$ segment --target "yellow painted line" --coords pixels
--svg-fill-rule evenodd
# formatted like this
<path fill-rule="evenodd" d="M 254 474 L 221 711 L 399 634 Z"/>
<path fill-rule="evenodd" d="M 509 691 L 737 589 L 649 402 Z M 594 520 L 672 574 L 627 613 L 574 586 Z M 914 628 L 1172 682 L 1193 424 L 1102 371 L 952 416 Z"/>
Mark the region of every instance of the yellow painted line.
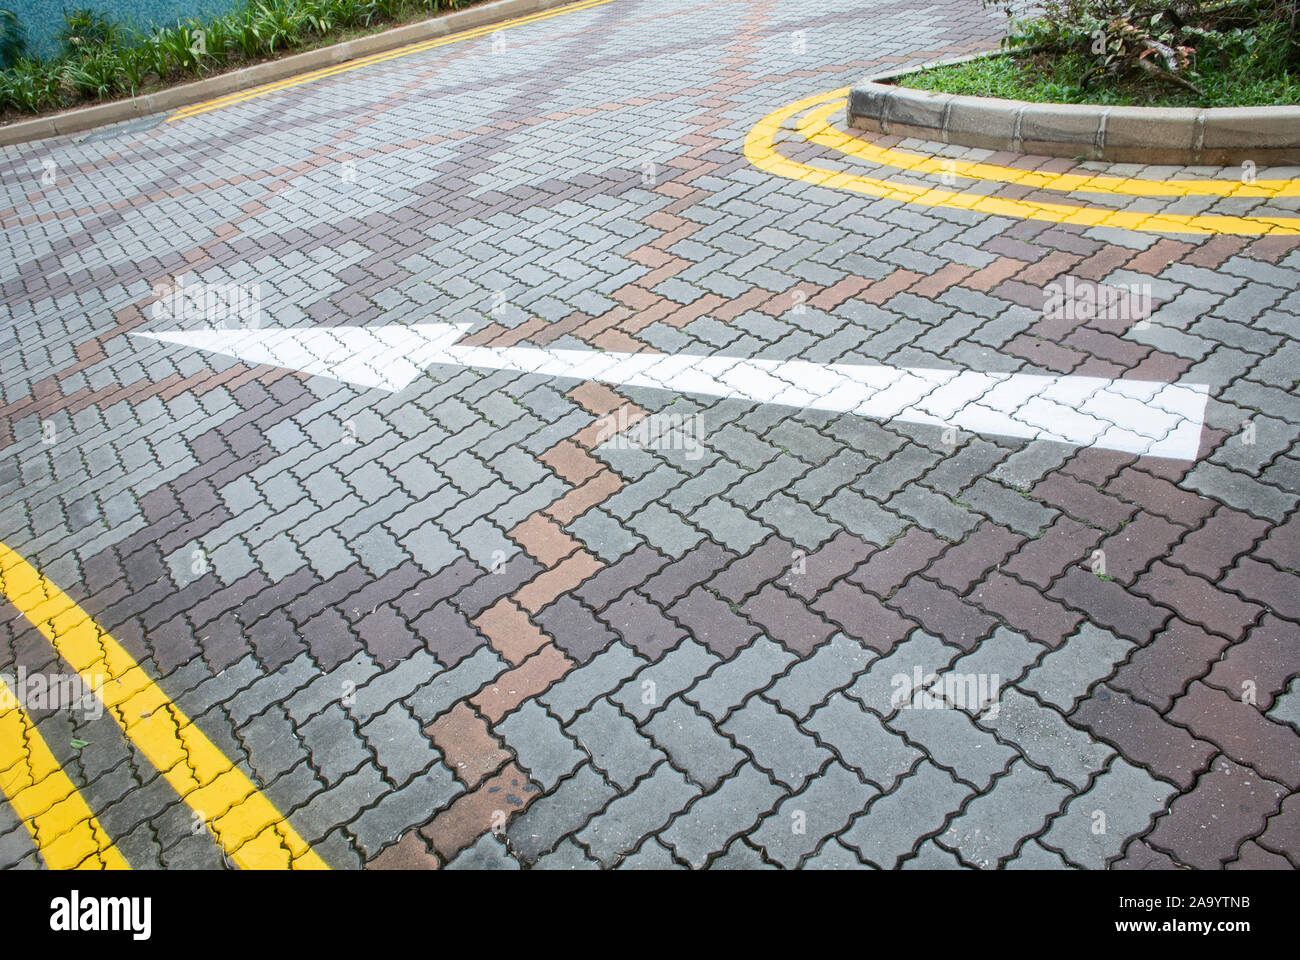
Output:
<path fill-rule="evenodd" d="M 1159 180 L 1091 175 L 1045 173 L 992 164 L 967 162 L 951 158 L 931 157 L 897 149 L 883 148 L 833 127 L 828 120 L 831 114 L 847 106 L 847 99 L 840 98 L 811 112 L 798 120 L 799 130 L 809 141 L 874 164 L 893 167 L 923 174 L 953 174 L 967 179 L 1003 182 L 1061 192 L 1087 192 L 1142 196 L 1179 197 L 1185 196 L 1284 197 L 1300 197 L 1300 180 L 1275 179 L 1261 180 L 1248 184 L 1239 179 L 1223 180 Z"/>
<path fill-rule="evenodd" d="M 325 865 L 251 781 L 188 719 L 123 648 L 71 599 L 20 556 L 0 542 L 0 586 L 5 596 L 50 642 L 66 662 L 96 689 L 109 714 L 193 811 L 200 815 L 228 857 L 243 869 L 327 869 Z M 102 687 L 93 681 L 102 677 Z"/>
<path fill-rule="evenodd" d="M 571 13 L 584 11 L 609 3 L 613 0 L 580 0 L 580 2 L 555 9 L 424 41 L 302 74 L 179 109 L 167 118 L 168 123 L 181 119 L 262 97 L 279 91 L 435 48 L 487 35 L 503 30 Z"/>
<path fill-rule="evenodd" d="M 35 725 L 4 680 L 0 678 L 0 787 L 18 816 L 30 832 L 47 866 L 52 869 L 131 869 L 52 753 Z"/>
<path fill-rule="evenodd" d="M 788 159 L 777 152 L 775 138 L 791 118 L 830 100 L 847 97 L 848 87 L 796 101 L 767 115 L 750 130 L 745 143 L 746 158 L 761 170 L 798 181 L 921 206 L 968 210 L 990 215 L 1074 225 L 1173 234 L 1300 235 L 1300 217 L 1250 217 L 1148 213 L 1066 204 L 1024 201 L 914 185 L 896 181 L 836 171 Z"/>

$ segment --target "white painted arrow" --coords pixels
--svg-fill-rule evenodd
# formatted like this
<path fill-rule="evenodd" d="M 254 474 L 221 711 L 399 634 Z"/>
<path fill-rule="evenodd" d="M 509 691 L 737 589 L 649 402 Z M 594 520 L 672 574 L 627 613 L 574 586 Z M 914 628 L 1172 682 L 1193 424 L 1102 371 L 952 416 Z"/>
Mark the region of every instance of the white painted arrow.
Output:
<path fill-rule="evenodd" d="M 957 428 L 971 432 L 1060 442 L 1191 461 L 1197 456 L 1208 386 L 1079 376 L 1050 376 L 714 356 L 608 352 L 550 348 L 456 346 L 471 324 L 395 325 L 368 327 L 140 332 L 135 335 L 233 357 L 246 363 L 272 365 L 366 387 L 397 391 L 407 386 L 428 366 L 439 364 L 506 370 L 774 404 Z"/>

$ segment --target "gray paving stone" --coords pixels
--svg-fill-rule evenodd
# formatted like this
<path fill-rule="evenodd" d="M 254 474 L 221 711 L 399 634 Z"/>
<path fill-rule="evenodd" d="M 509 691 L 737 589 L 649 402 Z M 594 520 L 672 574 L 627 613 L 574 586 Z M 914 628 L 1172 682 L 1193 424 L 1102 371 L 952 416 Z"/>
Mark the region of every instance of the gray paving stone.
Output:
<path fill-rule="evenodd" d="M 812 738 L 800 731 L 793 720 L 761 697 L 753 697 L 729 716 L 719 729 L 752 755 L 759 766 L 771 773 L 775 779 L 796 791 L 802 788 L 807 779 L 817 773 L 830 757 L 829 752 L 818 746 Z"/>
<path fill-rule="evenodd" d="M 839 763 L 832 763 L 821 776 L 811 781 L 801 793 L 788 797 L 747 836 L 749 840 L 764 851 L 769 858 L 788 868 L 797 867 L 802 859 L 817 849 L 826 836 L 838 833 L 854 819 L 880 791 L 874 787 L 862 783 L 858 777 Z"/>
<path fill-rule="evenodd" d="M 778 801 L 785 791 L 752 765 L 746 764 L 714 792 L 698 800 L 658 836 L 674 853 L 697 869 L 704 866 L 710 856 L 724 850 L 729 839 L 747 831 Z"/>
<path fill-rule="evenodd" d="M 647 663 L 633 648 L 618 640 L 607 649 L 598 654 L 588 663 L 570 672 L 557 683 L 538 696 L 538 700 L 563 723 L 568 723 L 578 711 L 592 704 L 596 699 L 620 686 Z"/>
<path fill-rule="evenodd" d="M 839 759 L 886 792 L 892 790 L 899 778 L 911 770 L 923 754 L 887 728 L 876 716 L 864 710 L 859 703 L 841 694 L 836 694 L 823 706 L 818 708 L 801 726 L 815 734 L 820 741 L 835 751 Z"/>
<path fill-rule="evenodd" d="M 549 790 L 587 758 L 562 729 L 560 723 L 536 702 L 527 702 L 495 726 L 495 731 L 517 755 L 519 764 L 526 769 L 532 778 Z"/>
<path fill-rule="evenodd" d="M 590 763 L 585 763 L 570 777 L 562 781 L 553 792 L 535 800 L 522 814 L 511 820 L 507 828 L 507 839 L 512 852 L 525 863 L 532 863 L 556 845 L 560 838 L 581 828 L 591 816 L 604 807 L 617 793 Z"/>
<path fill-rule="evenodd" d="M 1113 672 L 1116 664 L 1128 657 L 1136 645 L 1084 621 L 1076 632 L 1059 647 L 1047 654 L 1019 685 L 1039 698 L 1060 708 L 1066 714 L 1070 713 L 1092 684 Z"/>
<path fill-rule="evenodd" d="M 1074 798 L 1041 838 L 1042 845 L 1061 854 L 1070 862 L 1086 868 L 1100 869 L 1120 855 L 1128 838 L 1146 830 L 1177 788 L 1155 779 L 1143 770 L 1117 757 L 1090 789 Z"/>
<path fill-rule="evenodd" d="M 623 793 L 666 755 L 639 731 L 633 721 L 621 713 L 608 699 L 602 698 L 567 724 L 566 731 L 591 758 L 596 768 Z"/>
<path fill-rule="evenodd" d="M 445 808 L 464 789 L 445 765 L 437 761 L 401 788 L 385 794 L 376 805 L 366 810 L 348 825 L 347 829 L 367 858 L 375 856 L 386 845 L 397 840 L 408 830 L 428 822 L 438 810 Z"/>
<path fill-rule="evenodd" d="M 730 660 L 720 665 L 685 693 L 686 699 L 716 720 L 720 720 L 752 692 L 763 688 L 794 659 L 794 655 L 767 637 L 760 637 Z"/>
<path fill-rule="evenodd" d="M 688 689 L 721 659 L 701 644 L 688 637 L 657 661 L 642 668 L 633 678 L 610 695 L 610 699 L 640 722 L 665 705 L 677 694 Z"/>
<path fill-rule="evenodd" d="M 817 853 L 804 862 L 803 869 L 822 870 L 860 870 L 869 868 L 858 859 L 855 853 L 836 840 L 832 839 L 827 841 Z"/>
<path fill-rule="evenodd" d="M 687 783 L 683 775 L 666 763 L 662 763 L 646 778 L 639 782 L 631 792 L 616 799 L 600 814 L 589 822 L 575 837 L 606 867 L 614 865 L 620 855 L 636 847 L 640 838 L 657 831 L 676 813 L 686 807 L 697 793 L 697 788 Z"/>
<path fill-rule="evenodd" d="M 505 845 L 499 837 L 490 832 L 481 837 L 474 844 L 462 851 L 444 867 L 449 870 L 521 870 L 519 863 L 511 857 Z"/>
<path fill-rule="evenodd" d="M 440 753 L 423 734 L 419 723 L 406 706 L 396 703 L 360 727 L 360 734 L 375 755 L 376 760 L 390 781 L 399 787 L 426 769 L 440 757 Z"/>
<path fill-rule="evenodd" d="M 1018 758 L 1008 772 L 994 783 L 992 790 L 974 799 L 938 839 L 940 843 L 956 852 L 966 863 L 981 868 L 994 867 L 1012 855 L 1020 840 L 1042 830 L 1047 820 L 1058 812 L 1070 791 Z"/>
<path fill-rule="evenodd" d="M 922 838 L 940 831 L 948 819 L 972 793 L 969 787 L 959 784 L 946 772 L 924 761 L 915 773 L 904 779 L 896 790 L 874 800 L 864 814 L 860 815 L 840 838 L 842 842 L 858 851 L 864 859 L 882 868 L 894 868 L 900 859 L 917 847 Z"/>
<path fill-rule="evenodd" d="M 877 657 L 876 653 L 856 640 L 842 633 L 836 633 L 828 643 L 817 649 L 812 656 L 795 664 L 788 673 L 766 690 L 764 695 L 775 702 L 797 719 L 805 718 L 814 706 L 824 701 L 831 691 L 845 686 Z"/>
<path fill-rule="evenodd" d="M 902 862 L 901 869 L 907 870 L 939 870 L 962 869 L 963 865 L 956 856 L 936 844 L 934 840 L 930 839 L 924 842 L 915 856 Z"/>
<path fill-rule="evenodd" d="M 909 704 L 886 721 L 887 726 L 923 748 L 933 762 L 952 770 L 960 779 L 970 782 L 980 791 L 986 790 L 995 775 L 1003 771 L 1016 756 L 1015 751 L 996 740 L 989 734 L 975 726 L 970 717 L 960 710 L 952 708 L 927 709 L 914 707 Z"/>
<path fill-rule="evenodd" d="M 995 733 L 1000 740 L 1014 744 L 1031 762 L 1050 771 L 1054 776 L 1081 790 L 1094 775 L 1100 772 L 1115 752 L 1107 745 L 1094 741 L 1086 734 L 1069 725 L 1060 714 L 1013 689 L 1005 689 L 996 714 L 987 713 L 978 720 L 979 725 Z"/>
<path fill-rule="evenodd" d="M 636 852 L 624 858 L 616 865 L 615 869 L 644 870 L 665 870 L 670 869 L 681 870 L 687 868 L 673 859 L 673 854 L 656 839 L 652 837 L 646 840 Z"/>

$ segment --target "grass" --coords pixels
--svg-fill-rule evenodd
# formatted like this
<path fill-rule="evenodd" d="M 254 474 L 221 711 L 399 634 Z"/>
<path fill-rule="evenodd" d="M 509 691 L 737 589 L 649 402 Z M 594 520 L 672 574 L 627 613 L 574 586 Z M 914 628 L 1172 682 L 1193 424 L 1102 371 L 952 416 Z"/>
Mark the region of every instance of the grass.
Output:
<path fill-rule="evenodd" d="M 1205 94 L 1203 98 L 1192 91 L 1142 78 L 1099 79 L 1083 87 L 1079 82 L 1090 64 L 1082 54 L 1055 56 L 1041 53 L 1023 57 L 1008 55 L 976 59 L 966 63 L 925 70 L 895 79 L 897 85 L 938 92 L 1041 102 L 1183 107 L 1225 107 L 1300 104 L 1300 75 L 1287 73 L 1269 75 L 1259 72 L 1248 53 L 1232 58 L 1225 64 L 1203 66 L 1195 81 Z"/>

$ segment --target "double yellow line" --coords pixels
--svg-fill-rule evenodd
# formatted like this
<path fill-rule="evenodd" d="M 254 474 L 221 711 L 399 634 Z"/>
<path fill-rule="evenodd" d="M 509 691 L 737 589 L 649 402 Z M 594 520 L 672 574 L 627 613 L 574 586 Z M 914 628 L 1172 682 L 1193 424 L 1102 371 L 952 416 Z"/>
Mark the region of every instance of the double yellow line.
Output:
<path fill-rule="evenodd" d="M 1121 196 L 1181 197 L 1206 196 L 1273 198 L 1300 196 L 1300 180 L 1261 180 L 1249 185 L 1239 180 L 1160 180 L 1040 173 L 1009 167 L 937 158 L 879 147 L 830 126 L 829 116 L 844 107 L 849 90 L 843 88 L 797 101 L 764 117 L 748 132 L 744 154 L 756 167 L 783 177 L 836 189 L 930 207 L 970 210 L 993 215 L 1058 223 L 1173 234 L 1300 235 L 1300 218 L 1160 214 L 1058 203 L 1025 201 L 930 187 L 824 168 L 786 158 L 777 150 L 777 137 L 791 120 L 803 139 L 857 160 L 928 175 L 947 174 L 978 181 L 1007 183 L 1061 192 L 1083 192 Z"/>
<path fill-rule="evenodd" d="M 228 858 L 244 869 L 323 869 L 327 867 L 260 791 L 161 690 L 124 648 L 63 592 L 17 553 L 0 543 L 0 592 L 41 632 L 88 689 L 95 689 L 107 712 L 204 824 Z M 55 868 L 126 868 L 130 867 L 60 766 L 21 703 L 10 693 L 0 707 L 0 787 L 33 836 L 48 866 Z"/>
<path fill-rule="evenodd" d="M 404 57 L 427 50 L 493 34 L 498 31 L 513 28 L 567 14 L 591 9 L 609 3 L 613 0 L 581 0 L 570 5 L 469 30 L 447 36 L 420 42 L 285 79 L 179 109 L 167 118 L 168 123 L 262 97 L 273 93 L 366 67 Z"/>

